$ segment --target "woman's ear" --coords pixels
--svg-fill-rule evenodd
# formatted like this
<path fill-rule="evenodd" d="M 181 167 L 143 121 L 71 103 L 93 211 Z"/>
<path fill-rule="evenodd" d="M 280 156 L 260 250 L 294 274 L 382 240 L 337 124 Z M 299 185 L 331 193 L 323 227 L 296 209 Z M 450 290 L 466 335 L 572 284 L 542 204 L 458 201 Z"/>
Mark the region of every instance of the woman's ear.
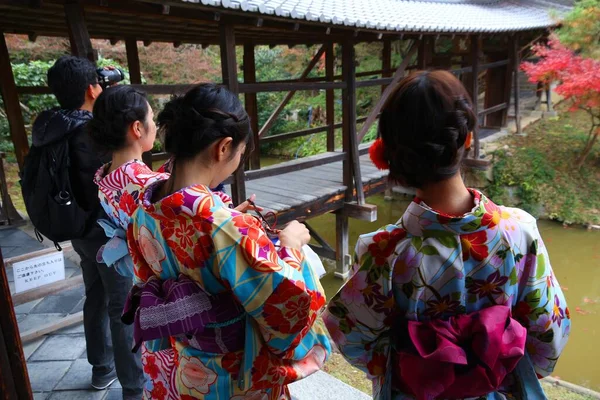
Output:
<path fill-rule="evenodd" d="M 467 134 L 467 135 L 464 146 L 467 151 L 471 149 L 471 146 L 473 138 L 473 133 L 472 131 Z"/>
<path fill-rule="evenodd" d="M 142 136 L 143 128 L 143 124 L 141 121 L 137 120 L 133 122 L 131 126 L 133 135 L 136 139 L 140 139 Z"/>
<path fill-rule="evenodd" d="M 216 160 L 219 162 L 225 160 L 229 160 L 231 157 L 231 151 L 233 151 L 232 145 L 233 139 L 230 137 L 226 137 L 217 142 L 215 150 L 216 152 Z"/>

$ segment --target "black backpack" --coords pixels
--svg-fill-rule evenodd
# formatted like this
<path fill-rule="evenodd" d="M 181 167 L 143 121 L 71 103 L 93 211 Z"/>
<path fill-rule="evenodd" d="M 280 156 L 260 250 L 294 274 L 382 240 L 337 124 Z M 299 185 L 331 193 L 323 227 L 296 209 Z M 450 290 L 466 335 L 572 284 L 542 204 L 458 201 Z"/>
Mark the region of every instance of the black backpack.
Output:
<path fill-rule="evenodd" d="M 27 212 L 36 230 L 36 234 L 39 240 L 43 240 L 40 234 L 53 241 L 56 247 L 60 249 L 58 242 L 80 238 L 86 233 L 86 222 L 89 217 L 89 213 L 79 206 L 73 194 L 69 171 L 70 167 L 69 139 L 71 135 L 67 135 L 59 140 L 42 146 L 32 146 L 28 154 L 25 158 L 21 179 L 22 192 Z"/>

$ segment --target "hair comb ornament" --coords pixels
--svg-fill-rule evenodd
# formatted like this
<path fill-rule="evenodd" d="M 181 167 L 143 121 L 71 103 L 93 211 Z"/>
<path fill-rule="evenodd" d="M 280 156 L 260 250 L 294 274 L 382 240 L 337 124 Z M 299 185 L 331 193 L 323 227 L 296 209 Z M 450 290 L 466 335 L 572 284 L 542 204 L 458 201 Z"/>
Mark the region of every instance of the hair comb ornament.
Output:
<path fill-rule="evenodd" d="M 372 162 L 378 169 L 383 170 L 389 170 L 390 166 L 388 161 L 385 156 L 384 144 L 381 138 L 377 138 L 374 143 L 370 146 L 369 151 L 370 158 Z"/>

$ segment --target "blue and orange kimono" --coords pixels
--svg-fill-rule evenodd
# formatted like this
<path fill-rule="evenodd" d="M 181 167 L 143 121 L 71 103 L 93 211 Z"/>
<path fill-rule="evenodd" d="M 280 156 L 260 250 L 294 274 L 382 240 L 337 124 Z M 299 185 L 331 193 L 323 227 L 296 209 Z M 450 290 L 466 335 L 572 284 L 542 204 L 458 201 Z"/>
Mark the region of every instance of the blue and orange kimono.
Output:
<path fill-rule="evenodd" d="M 220 197 L 203 185 L 188 187 L 161 199 L 153 199 L 162 182 L 148 187 L 143 195 L 142 205 L 133 215 L 132 229 L 128 241 L 135 267 L 136 280 L 146 284 L 150 291 L 142 295 L 142 302 L 163 290 L 165 294 L 178 285 L 181 295 L 156 306 L 148 307 L 146 316 L 135 317 L 139 332 L 168 331 L 189 324 L 201 324 L 190 334 L 176 334 L 172 336 L 176 356 L 173 382 L 182 399 L 230 400 L 253 399 L 289 399 L 287 385 L 320 369 L 331 350 L 324 328 L 317 323 L 317 317 L 325 307 L 325 296 L 315 272 L 306 262 L 301 251 L 284 247 L 276 248 L 257 218 L 228 208 Z M 210 312 L 231 303 L 231 312 Z M 198 294 L 188 295 L 190 281 L 196 285 Z M 188 307 L 183 304 L 197 297 L 198 306 Z M 157 306 L 166 312 L 156 313 Z"/>

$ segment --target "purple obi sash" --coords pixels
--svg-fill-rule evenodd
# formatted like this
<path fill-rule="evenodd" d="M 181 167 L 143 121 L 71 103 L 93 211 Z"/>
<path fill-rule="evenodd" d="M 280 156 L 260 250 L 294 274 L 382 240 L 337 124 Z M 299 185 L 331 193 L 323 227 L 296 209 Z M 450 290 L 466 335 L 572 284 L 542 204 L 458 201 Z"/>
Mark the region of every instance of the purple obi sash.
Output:
<path fill-rule="evenodd" d="M 157 278 L 152 278 L 141 287 L 134 286 L 129 293 L 121 319 L 126 325 L 134 324 L 134 346 L 132 351 L 136 352 L 143 342 L 162 338 L 175 337 L 200 350 L 215 353 L 225 353 L 244 349 L 244 322 L 245 312 L 230 292 L 214 295 L 207 293 L 198 284 L 181 274 L 178 279 L 169 279 L 162 281 Z"/>

